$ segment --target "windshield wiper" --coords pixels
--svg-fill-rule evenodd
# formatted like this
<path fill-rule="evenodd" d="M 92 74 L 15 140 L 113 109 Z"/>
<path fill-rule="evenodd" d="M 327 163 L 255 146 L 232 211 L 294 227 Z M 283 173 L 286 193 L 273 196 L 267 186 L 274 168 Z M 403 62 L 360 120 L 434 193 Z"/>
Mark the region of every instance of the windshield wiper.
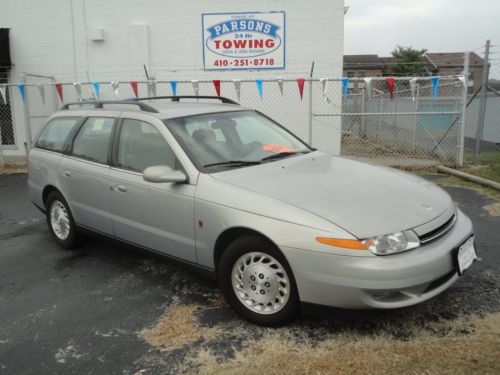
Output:
<path fill-rule="evenodd" d="M 254 165 L 261 164 L 261 161 L 255 161 L 235 160 L 228 160 L 230 161 L 225 161 L 207 164 L 202 166 L 204 167 L 221 166 L 236 166 L 234 167 L 241 166 Z"/>
<path fill-rule="evenodd" d="M 283 152 L 275 154 L 262 158 L 261 161 L 262 162 L 270 160 L 278 159 L 287 157 L 298 154 L 306 154 L 310 152 L 308 151 L 301 151 L 299 152 L 295 151 L 292 151 L 288 152 Z"/>

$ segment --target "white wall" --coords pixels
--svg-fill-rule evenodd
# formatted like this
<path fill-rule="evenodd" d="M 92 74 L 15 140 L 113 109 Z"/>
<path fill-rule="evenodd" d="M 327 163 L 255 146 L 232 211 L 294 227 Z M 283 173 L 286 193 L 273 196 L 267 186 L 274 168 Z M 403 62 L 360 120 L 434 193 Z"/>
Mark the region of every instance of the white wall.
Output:
<path fill-rule="evenodd" d="M 105 81 L 114 80 L 145 80 L 143 64 L 147 64 L 150 74 L 160 80 L 205 79 L 239 77 L 243 78 L 288 77 L 308 76 L 311 62 L 315 60 L 315 76 L 339 77 L 342 73 L 344 0 L 267 0 L 241 1 L 213 0 L 209 1 L 195 0 L 48 0 L 41 1 L 19 0 L 0 0 L 0 27 L 10 28 L 12 63 L 11 82 L 17 82 L 23 72 L 44 74 L 54 76 L 58 82 L 74 82 L 87 81 L 87 70 L 91 80 Z M 231 72 L 203 71 L 201 14 L 213 12 L 236 12 L 241 11 L 286 11 L 286 69 L 275 71 L 243 71 Z M 332 141 L 321 147 L 330 152 L 339 153 L 340 135 L 335 131 L 326 135 Z M 101 42 L 89 41 L 88 34 L 91 29 L 103 29 L 105 40 Z M 336 129 L 340 128 L 340 121 L 331 120 Z M 273 107 L 268 107 L 268 114 L 273 118 Z"/>

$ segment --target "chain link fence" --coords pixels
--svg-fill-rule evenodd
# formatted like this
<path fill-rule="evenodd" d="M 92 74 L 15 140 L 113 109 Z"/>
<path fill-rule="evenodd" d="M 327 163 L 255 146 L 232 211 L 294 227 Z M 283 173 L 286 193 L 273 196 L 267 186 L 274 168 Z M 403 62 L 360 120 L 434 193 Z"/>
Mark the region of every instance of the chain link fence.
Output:
<path fill-rule="evenodd" d="M 364 79 L 350 79 L 348 95 L 341 79 L 305 79 L 301 97 L 297 79 L 263 79 L 261 99 L 255 80 L 220 80 L 221 94 L 239 102 L 244 106 L 258 110 L 279 122 L 312 146 L 333 154 L 339 154 L 380 164 L 404 167 L 420 167 L 438 164 L 456 165 L 459 161 L 460 147 L 460 132 L 466 92 L 459 76 L 441 77 L 437 95 L 433 95 L 431 80 L 419 76 L 415 90 L 410 89 L 410 77 L 397 79 L 392 97 L 389 92 L 385 78 L 373 78 L 369 92 Z M 60 107 L 61 101 L 56 90 L 53 78 L 36 75 L 25 75 L 25 97 L 23 102 L 16 84 L 6 86 L 8 104 L 4 105 L 0 99 L 0 118 L 2 138 L 3 163 L 24 163 L 27 148 L 51 113 Z M 177 95 L 216 95 L 213 82 L 209 80 L 177 81 Z M 62 87 L 63 103 L 91 100 L 96 96 L 91 84 L 82 83 L 80 91 L 73 83 L 63 83 Z M 99 98 L 103 100 L 129 99 L 136 97 L 130 82 L 120 82 L 117 96 L 110 82 L 99 82 Z M 138 82 L 138 97 L 172 95 L 171 83 L 165 80 L 152 83 Z M 161 100 L 155 100 L 154 104 L 161 108 Z"/>
<path fill-rule="evenodd" d="M 468 98 L 468 105 L 466 117 L 465 140 L 464 166 L 467 172 L 483 177 L 500 182 L 500 64 L 498 59 L 489 59 L 489 67 L 486 81 L 481 82 L 481 87 L 475 92 L 470 92 Z M 484 84 L 485 90 L 481 90 Z"/>

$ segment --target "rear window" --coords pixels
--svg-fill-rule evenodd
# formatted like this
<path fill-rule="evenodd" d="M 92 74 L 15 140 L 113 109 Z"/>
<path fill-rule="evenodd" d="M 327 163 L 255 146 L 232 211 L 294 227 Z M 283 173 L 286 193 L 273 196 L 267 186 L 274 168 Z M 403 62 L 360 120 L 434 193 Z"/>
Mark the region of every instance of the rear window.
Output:
<path fill-rule="evenodd" d="M 78 118 L 57 118 L 52 120 L 44 127 L 37 140 L 35 147 L 42 149 L 59 152 L 63 151 L 64 146 L 70 132 L 80 119 Z"/>
<path fill-rule="evenodd" d="M 86 121 L 79 131 L 73 143 L 72 155 L 92 161 L 105 164 L 107 160 L 108 151 L 112 129 L 115 119 L 113 118 L 104 118 L 94 117 L 86 120 Z"/>

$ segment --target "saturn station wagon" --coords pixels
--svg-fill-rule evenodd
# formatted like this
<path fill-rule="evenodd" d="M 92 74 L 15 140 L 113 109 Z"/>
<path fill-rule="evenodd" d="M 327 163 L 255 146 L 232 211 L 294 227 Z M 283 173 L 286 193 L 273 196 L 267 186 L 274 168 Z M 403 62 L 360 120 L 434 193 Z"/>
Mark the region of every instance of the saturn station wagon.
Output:
<path fill-rule="evenodd" d="M 112 102 L 69 103 L 52 115 L 39 134 L 29 154 L 29 189 L 32 202 L 46 214 L 49 230 L 55 242 L 67 249 L 77 246 L 83 236 L 93 232 L 177 260 L 217 279 L 230 306 L 243 317 L 254 323 L 273 326 L 289 322 L 301 312 L 323 306 L 353 309 L 377 308 L 384 309 L 402 308 L 428 300 L 450 287 L 476 259 L 472 224 L 444 190 L 429 181 L 398 170 L 367 164 L 315 150 L 285 128 L 263 114 L 221 97 L 164 97 Z"/>

